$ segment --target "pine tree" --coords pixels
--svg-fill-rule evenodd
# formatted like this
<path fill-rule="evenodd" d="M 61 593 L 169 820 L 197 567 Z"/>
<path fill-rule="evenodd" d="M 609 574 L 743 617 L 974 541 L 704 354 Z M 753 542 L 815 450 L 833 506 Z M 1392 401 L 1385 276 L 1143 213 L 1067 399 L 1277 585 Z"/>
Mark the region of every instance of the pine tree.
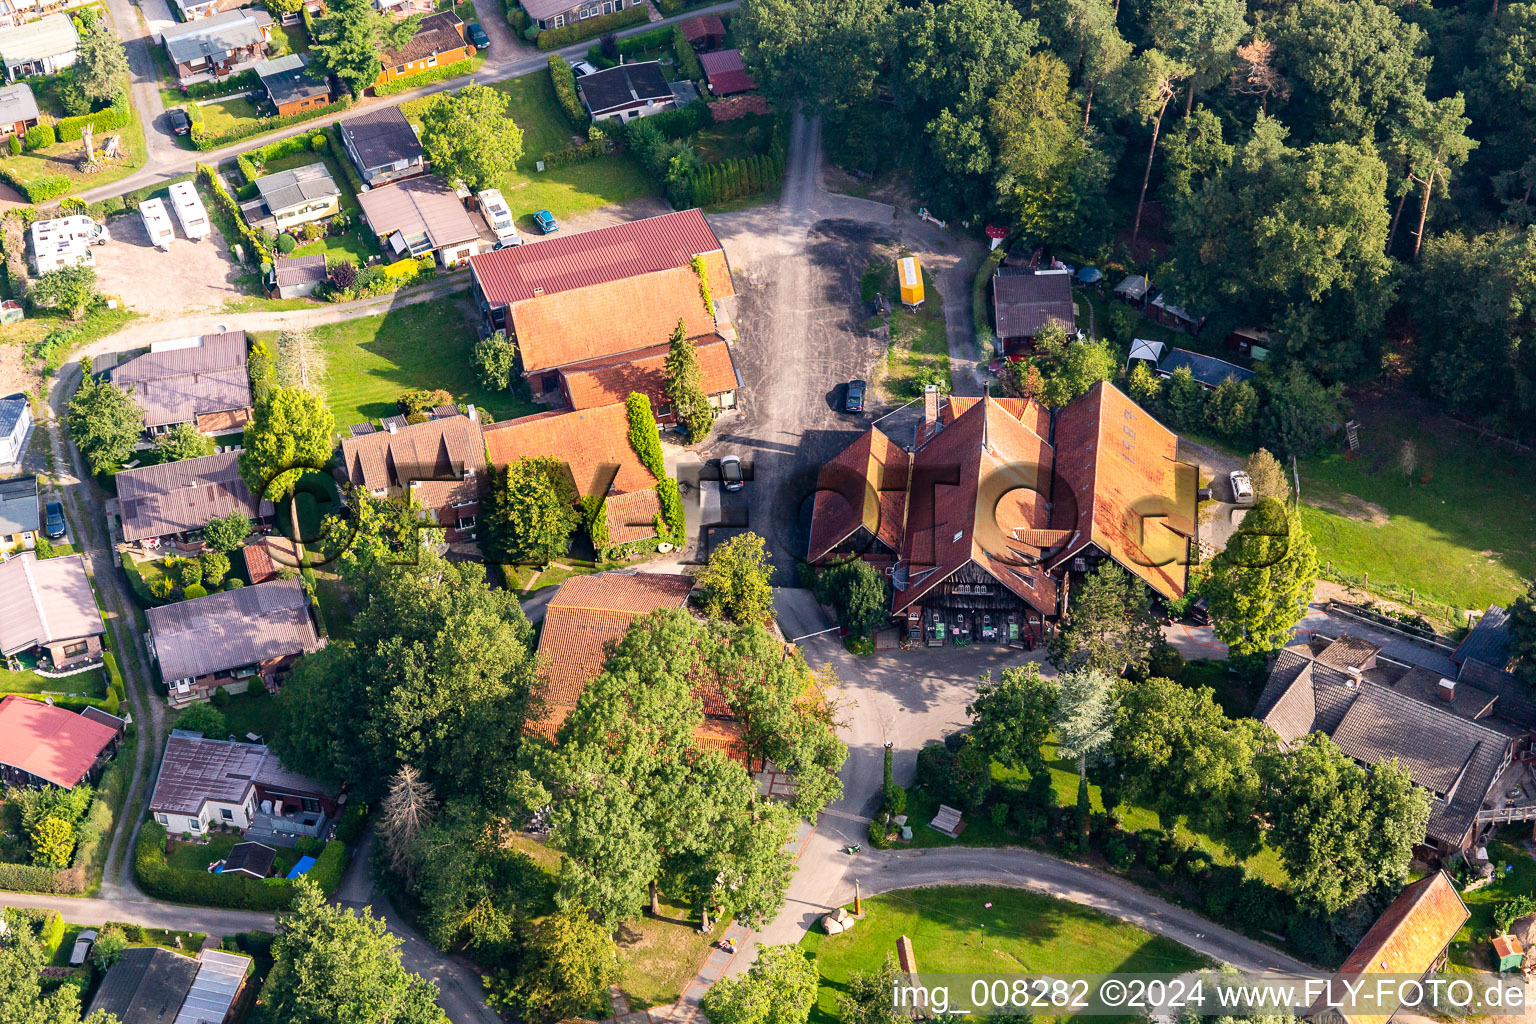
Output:
<path fill-rule="evenodd" d="M 759 159 L 755 155 L 746 159 L 747 185 L 748 194 L 755 195 L 762 191 Z"/>
<path fill-rule="evenodd" d="M 670 338 L 670 349 L 665 361 L 667 392 L 679 420 L 687 426 L 688 443 L 696 443 L 707 436 L 714 423 L 714 411 L 709 405 L 694 343 L 688 338 L 684 321 L 680 318 Z"/>

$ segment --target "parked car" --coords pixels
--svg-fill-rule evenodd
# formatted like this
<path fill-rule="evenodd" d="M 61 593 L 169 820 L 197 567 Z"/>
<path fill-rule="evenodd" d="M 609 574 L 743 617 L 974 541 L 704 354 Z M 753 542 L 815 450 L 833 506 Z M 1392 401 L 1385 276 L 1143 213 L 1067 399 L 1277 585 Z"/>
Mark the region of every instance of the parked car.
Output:
<path fill-rule="evenodd" d="M 855 378 L 847 383 L 844 406 L 846 412 L 853 413 L 863 412 L 866 387 L 866 381 Z"/>
<path fill-rule="evenodd" d="M 1252 480 L 1248 473 L 1242 470 L 1235 470 L 1230 473 L 1230 479 L 1234 503 L 1241 505 L 1254 504 L 1254 492 Z"/>
<path fill-rule="evenodd" d="M 552 213 L 547 210 L 540 210 L 534 213 L 534 219 L 537 225 L 543 234 L 550 234 L 558 231 L 558 225 Z"/>
<path fill-rule="evenodd" d="M 488 34 L 478 22 L 472 22 L 467 26 L 466 33 L 469 40 L 479 49 L 489 49 L 490 41 Z"/>
<path fill-rule="evenodd" d="M 172 108 L 168 113 L 168 120 L 174 135 L 185 136 L 190 134 L 192 126 L 192 120 L 183 108 Z"/>
<path fill-rule="evenodd" d="M 575 77 L 580 77 L 595 73 L 595 67 L 587 61 L 578 59 L 571 62 L 570 65 Z"/>
<path fill-rule="evenodd" d="M 726 491 L 734 492 L 741 490 L 744 486 L 744 480 L 740 458 L 731 454 L 722 458 L 720 464 L 723 486 Z"/>
<path fill-rule="evenodd" d="M 58 539 L 64 537 L 67 530 L 62 503 L 55 501 L 49 501 L 45 507 L 45 533 L 51 539 Z"/>
<path fill-rule="evenodd" d="M 69 966 L 74 967 L 82 966 L 89 956 L 97 937 L 97 931 L 93 929 L 85 929 L 78 933 L 69 960 Z"/>
<path fill-rule="evenodd" d="M 1200 598 L 1189 608 L 1188 617 L 1192 623 L 1198 625 L 1210 625 L 1211 621 L 1207 599 Z"/>

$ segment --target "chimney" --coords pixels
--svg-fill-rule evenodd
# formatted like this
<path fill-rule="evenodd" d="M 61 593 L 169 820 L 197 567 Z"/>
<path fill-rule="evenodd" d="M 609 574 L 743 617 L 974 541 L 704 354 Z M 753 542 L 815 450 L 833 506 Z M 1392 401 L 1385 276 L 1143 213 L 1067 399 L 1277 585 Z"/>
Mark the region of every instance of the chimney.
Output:
<path fill-rule="evenodd" d="M 387 421 L 387 429 L 390 434 L 397 434 L 397 424 L 393 420 Z"/>
<path fill-rule="evenodd" d="M 927 384 L 924 388 L 924 417 L 923 422 L 926 427 L 931 429 L 938 421 L 939 407 L 939 397 L 937 384 Z"/>
<path fill-rule="evenodd" d="M 1352 688 L 1358 688 L 1361 684 L 1363 680 L 1363 670 L 1358 667 L 1351 666 L 1345 670 L 1347 681 L 1346 685 Z"/>
<path fill-rule="evenodd" d="M 544 293 L 544 288 L 541 286 L 535 286 L 533 290 L 533 296 L 536 297 L 542 296 Z"/>
<path fill-rule="evenodd" d="M 1442 677 L 1439 681 L 1437 688 L 1437 694 L 1440 699 L 1449 702 L 1454 701 L 1456 689 L 1456 681 L 1452 679 Z"/>

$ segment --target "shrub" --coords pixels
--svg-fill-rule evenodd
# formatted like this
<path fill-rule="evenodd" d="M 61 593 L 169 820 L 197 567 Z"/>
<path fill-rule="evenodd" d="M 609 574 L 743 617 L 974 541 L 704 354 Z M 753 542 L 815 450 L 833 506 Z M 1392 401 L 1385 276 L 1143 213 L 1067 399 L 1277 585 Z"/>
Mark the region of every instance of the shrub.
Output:
<path fill-rule="evenodd" d="M 202 579 L 202 564 L 198 559 L 190 558 L 176 558 L 167 560 L 166 568 L 169 574 L 173 576 L 180 585 L 185 587 L 200 583 Z"/>
<path fill-rule="evenodd" d="M 337 826 L 337 838 L 344 843 L 350 844 L 358 840 L 362 835 L 367 820 L 368 808 L 362 803 L 355 802 L 348 804 Z"/>
<path fill-rule="evenodd" d="M 946 746 L 939 744 L 929 744 L 919 751 L 916 764 L 916 782 L 937 794 L 948 794 L 953 763 L 953 754 Z"/>
<path fill-rule="evenodd" d="M 185 587 L 183 592 L 186 599 L 193 599 L 207 596 L 208 592 L 206 588 L 201 584 L 193 584 Z"/>
<path fill-rule="evenodd" d="M 1213 857 L 1206 849 L 1194 848 L 1185 852 L 1179 864 L 1185 876 L 1194 881 L 1200 881 L 1206 876 L 1214 861 Z"/>
<path fill-rule="evenodd" d="M 29 180 L 19 179 L 9 168 L 0 168 L 0 177 L 19 192 L 29 203 L 38 204 L 56 198 L 73 190 L 73 183 L 65 174 L 45 175 Z"/>
<path fill-rule="evenodd" d="M 1149 868 L 1155 868 L 1162 863 L 1165 849 L 1168 844 L 1167 834 L 1160 829 L 1150 828 L 1140 830 L 1135 834 L 1139 845 L 1143 862 Z"/>
<path fill-rule="evenodd" d="M 600 36 L 606 33 L 648 20 L 649 10 L 643 5 L 637 5 L 618 12 L 576 22 L 557 29 L 539 31 L 531 37 L 541 51 L 559 49 L 576 42 Z M 530 31 L 537 27 L 531 26 Z"/>
<path fill-rule="evenodd" d="M 883 820 L 873 820 L 869 822 L 867 833 L 870 844 L 875 848 L 884 849 L 888 847 L 887 830 Z"/>
<path fill-rule="evenodd" d="M 316 856 L 323 848 L 323 843 L 319 838 L 308 836 L 300 836 L 295 843 L 295 849 L 302 856 Z"/>
<path fill-rule="evenodd" d="M 1127 870 L 1134 864 L 1136 853 L 1134 849 L 1123 834 L 1117 832 L 1109 837 L 1105 843 L 1104 851 L 1106 858 L 1112 866 L 1119 870 Z"/>
<path fill-rule="evenodd" d="M 98 137 L 105 132 L 125 127 L 132 120 L 132 110 L 127 94 L 123 93 L 106 109 L 74 117 L 67 117 L 58 121 L 54 128 L 59 142 L 79 141 L 85 124 L 92 124 Z"/>
<path fill-rule="evenodd" d="M 318 133 L 310 137 L 309 143 L 312 150 L 318 153 L 326 153 L 329 149 L 329 145 L 328 140 L 323 133 Z"/>
<path fill-rule="evenodd" d="M 548 69 L 556 98 L 572 128 L 580 128 L 587 123 L 588 117 L 578 95 L 574 74 L 567 61 L 558 54 L 551 54 L 548 59 Z"/>
<path fill-rule="evenodd" d="M 612 153 L 612 143 L 605 137 L 600 139 L 554 151 L 546 154 L 540 158 L 544 162 L 546 170 L 552 170 L 592 161 Z"/>
<path fill-rule="evenodd" d="M 651 125 L 666 139 L 673 140 L 692 135 L 714 123 L 713 115 L 708 104 L 701 100 L 678 108 L 648 117 L 643 119 L 644 123 Z"/>
<path fill-rule="evenodd" d="M 278 253 L 284 255 L 291 254 L 297 246 L 297 243 L 293 236 L 285 232 L 278 236 L 276 246 Z"/>
<path fill-rule="evenodd" d="M 523 37 L 526 41 L 535 42 L 541 36 L 542 31 L 537 24 L 529 24 L 522 32 Z"/>
<path fill-rule="evenodd" d="M 7 145 L 12 156 L 17 156 L 21 154 L 23 150 L 22 141 L 14 134 L 9 137 Z"/>
<path fill-rule="evenodd" d="M 55 144 L 58 140 L 54 125 L 40 123 L 27 130 L 25 137 L 25 146 L 29 151 Z"/>
<path fill-rule="evenodd" d="M 696 80 L 703 78 L 704 74 L 701 63 L 694 49 L 687 39 L 680 24 L 673 26 L 672 43 L 677 60 L 678 69 L 687 79 Z"/>
<path fill-rule="evenodd" d="M 375 96 L 384 97 L 416 89 L 426 84 L 468 74 L 472 69 L 472 63 L 468 58 L 457 62 L 407 76 L 396 80 L 372 87 Z"/>
<path fill-rule="evenodd" d="M 330 285 L 341 292 L 349 292 L 356 286 L 358 277 L 357 265 L 350 260 L 338 258 L 327 265 L 327 278 Z"/>
<path fill-rule="evenodd" d="M 632 392 L 626 398 L 626 409 L 629 425 L 629 445 L 644 466 L 659 480 L 665 477 L 664 458 L 655 419 L 649 398 L 643 394 Z"/>

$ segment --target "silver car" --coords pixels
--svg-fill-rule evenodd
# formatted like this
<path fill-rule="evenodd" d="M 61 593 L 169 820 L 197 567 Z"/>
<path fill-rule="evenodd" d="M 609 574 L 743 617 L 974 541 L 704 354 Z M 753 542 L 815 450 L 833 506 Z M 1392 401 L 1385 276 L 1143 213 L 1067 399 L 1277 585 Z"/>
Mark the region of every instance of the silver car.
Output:
<path fill-rule="evenodd" d="M 97 931 L 93 929 L 85 929 L 78 933 L 68 962 L 71 967 L 77 967 L 83 965 L 89 956 L 97 937 Z"/>
<path fill-rule="evenodd" d="M 1235 470 L 1230 473 L 1230 480 L 1234 503 L 1241 505 L 1251 505 L 1256 500 L 1252 480 L 1248 473 L 1242 470 Z"/>

